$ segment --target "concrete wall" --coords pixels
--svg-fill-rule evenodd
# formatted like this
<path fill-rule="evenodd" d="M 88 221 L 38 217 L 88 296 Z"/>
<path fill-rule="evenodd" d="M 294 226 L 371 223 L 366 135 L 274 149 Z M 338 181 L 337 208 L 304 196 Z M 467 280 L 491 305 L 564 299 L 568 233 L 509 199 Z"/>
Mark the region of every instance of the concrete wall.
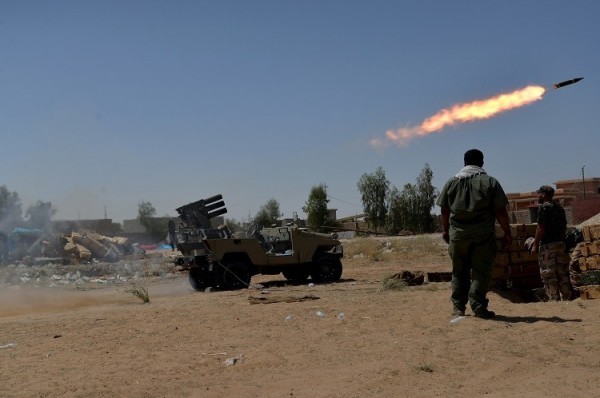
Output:
<path fill-rule="evenodd" d="M 509 211 L 509 222 L 512 224 L 528 224 L 537 223 L 537 213 L 528 209 L 527 210 Z M 564 208 L 567 221 L 567 225 L 577 225 L 582 221 L 577 221 L 573 214 L 573 206 L 565 206 Z"/>
<path fill-rule="evenodd" d="M 600 199 L 596 198 L 591 199 L 578 199 L 573 202 L 572 213 L 572 217 L 574 224 L 579 224 L 584 221 L 600 213 Z"/>
<path fill-rule="evenodd" d="M 517 211 L 509 212 L 509 219 L 511 224 L 527 224 L 532 223 L 531 216 L 531 212 L 528 210 L 519 210 Z"/>
<path fill-rule="evenodd" d="M 114 229 L 112 219 L 93 219 L 89 220 L 61 220 L 51 221 L 51 227 L 54 232 L 63 233 L 69 233 L 83 229 L 88 229 L 104 235 L 108 235 L 115 232 Z"/>

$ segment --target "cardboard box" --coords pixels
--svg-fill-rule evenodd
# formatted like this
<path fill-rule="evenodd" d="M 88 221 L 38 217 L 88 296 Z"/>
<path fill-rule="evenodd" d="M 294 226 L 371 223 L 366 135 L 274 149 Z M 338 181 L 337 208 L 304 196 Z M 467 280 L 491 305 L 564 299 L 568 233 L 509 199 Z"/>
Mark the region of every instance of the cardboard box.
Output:
<path fill-rule="evenodd" d="M 590 254 L 590 250 L 589 245 L 590 247 L 590 242 L 582 242 L 581 246 L 580 244 L 580 248 L 581 256 L 584 257 L 588 257 Z"/>
<path fill-rule="evenodd" d="M 589 256 L 596 255 L 600 255 L 600 249 L 599 245 L 600 243 L 599 241 L 595 241 L 588 244 L 588 250 Z"/>
<path fill-rule="evenodd" d="M 505 280 L 507 275 L 507 265 L 501 265 L 495 264 L 493 268 L 492 269 L 492 280 Z"/>
<path fill-rule="evenodd" d="M 540 274 L 538 263 L 522 263 L 520 264 L 512 264 L 507 267 L 507 283 L 508 287 L 516 289 L 525 289 L 529 290 L 539 288 L 543 286 Z"/>
<path fill-rule="evenodd" d="M 537 224 L 518 224 L 514 225 L 511 225 L 511 230 L 513 237 L 513 239 L 518 238 L 526 238 L 534 236 L 537 228 Z"/>
<path fill-rule="evenodd" d="M 538 256 L 536 252 L 532 254 L 527 251 L 515 251 L 510 253 L 510 259 L 511 263 L 515 264 L 526 263 L 532 263 L 536 265 L 537 267 L 538 263 Z"/>
<path fill-rule="evenodd" d="M 600 256 L 592 256 L 594 257 L 589 257 L 585 259 L 585 264 L 586 270 L 600 270 Z"/>
<path fill-rule="evenodd" d="M 73 243 L 67 242 L 64 247 L 64 251 L 69 254 L 72 254 L 77 253 L 78 249 L 77 245 Z"/>
<path fill-rule="evenodd" d="M 522 238 L 517 238 L 513 239 L 511 244 L 510 251 L 518 251 L 527 250 L 525 243 L 527 239 L 528 238 L 520 237 Z"/>
<path fill-rule="evenodd" d="M 590 286 L 586 286 L 578 287 L 581 299 L 595 299 L 600 298 L 600 285 L 588 285 Z"/>
<path fill-rule="evenodd" d="M 584 257 L 588 257 L 593 256 L 600 255 L 600 240 L 595 240 L 597 241 L 589 242 L 582 242 L 581 247 L 580 245 L 581 255 Z"/>
<path fill-rule="evenodd" d="M 598 239 L 600 239 L 600 225 L 593 225 L 595 226 L 590 226 L 590 231 L 591 239 L 592 241 Z"/>
<path fill-rule="evenodd" d="M 494 267 L 496 267 L 496 265 L 503 267 L 507 266 L 510 262 L 510 254 L 507 252 L 498 252 L 495 258 Z"/>
<path fill-rule="evenodd" d="M 584 241 L 589 242 L 591 242 L 595 240 L 600 239 L 600 225 L 587 225 L 582 228 L 582 230 L 584 237 Z"/>

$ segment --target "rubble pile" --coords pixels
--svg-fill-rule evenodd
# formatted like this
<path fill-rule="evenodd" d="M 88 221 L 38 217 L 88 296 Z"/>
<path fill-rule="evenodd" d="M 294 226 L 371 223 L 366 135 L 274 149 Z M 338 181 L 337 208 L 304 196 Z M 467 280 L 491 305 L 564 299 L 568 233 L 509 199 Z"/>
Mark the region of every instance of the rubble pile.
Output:
<path fill-rule="evenodd" d="M 102 235 L 90 230 L 83 230 L 66 234 L 43 234 L 28 247 L 22 247 L 14 252 L 13 259 L 28 265 L 40 265 L 53 263 L 66 264 L 72 264 L 85 263 L 94 260 L 104 262 L 117 262 L 125 256 L 135 254 L 144 254 L 143 250 L 136 245 L 130 244 L 126 237 L 110 237 Z M 18 253 L 24 254 L 19 258 Z"/>
<path fill-rule="evenodd" d="M 182 267 L 175 265 L 176 252 L 162 250 L 147 252 L 140 248 L 138 244 L 131 244 L 126 237 L 108 237 L 91 230 L 81 230 L 69 233 L 49 233 L 42 230 L 20 228 L 14 230 L 9 236 L 8 243 L 3 251 L 0 247 L 0 288 L 7 286 L 56 287 L 61 286 L 85 289 L 101 285 L 112 285 L 145 278 L 168 278 L 176 276 L 182 271 Z"/>
<path fill-rule="evenodd" d="M 591 299 L 600 298 L 600 225 L 583 225 L 582 230 L 584 240 L 578 244 L 572 255 L 571 268 L 571 272 L 576 275 L 578 288 L 581 299 Z"/>
<path fill-rule="evenodd" d="M 93 259 L 90 263 L 68 264 L 51 263 L 40 265 L 11 264 L 0 267 L 0 289 L 4 287 L 47 287 L 51 288 L 60 287 L 84 290 L 107 286 L 119 285 L 138 280 L 150 278 L 169 279 L 180 275 L 181 269 L 174 264 L 172 257 L 166 257 L 161 253 L 154 253 L 140 257 L 133 257 L 113 263 L 99 262 Z"/>
<path fill-rule="evenodd" d="M 81 260 L 89 260 L 92 258 L 101 259 L 108 262 L 116 262 L 124 255 L 133 254 L 135 250 L 134 246 L 128 243 L 128 239 L 123 237 L 109 237 L 98 234 L 92 231 L 88 231 L 83 233 L 79 233 L 73 232 L 69 235 L 63 235 L 63 239 L 67 242 L 62 249 L 73 258 Z"/>

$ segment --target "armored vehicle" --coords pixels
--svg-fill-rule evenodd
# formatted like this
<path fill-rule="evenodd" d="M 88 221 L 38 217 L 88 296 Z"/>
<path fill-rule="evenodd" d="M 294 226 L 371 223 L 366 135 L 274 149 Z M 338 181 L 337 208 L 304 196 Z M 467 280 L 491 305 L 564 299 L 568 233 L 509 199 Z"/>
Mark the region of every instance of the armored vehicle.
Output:
<path fill-rule="evenodd" d="M 181 221 L 178 226 L 171 224 L 170 234 L 182 256 L 176 260 L 180 265 L 189 265 L 189 279 L 193 289 L 202 290 L 211 287 L 222 289 L 238 289 L 248 287 L 252 276 L 257 274 L 276 275 L 282 273 L 287 280 L 306 281 L 309 277 L 315 282 L 335 282 L 341 278 L 343 249 L 338 239 L 332 236 L 311 232 L 293 225 L 280 227 L 260 228 L 253 224 L 243 237 L 235 237 L 225 225 L 214 229 L 210 224 L 210 219 L 227 212 L 221 194 L 177 208 Z"/>

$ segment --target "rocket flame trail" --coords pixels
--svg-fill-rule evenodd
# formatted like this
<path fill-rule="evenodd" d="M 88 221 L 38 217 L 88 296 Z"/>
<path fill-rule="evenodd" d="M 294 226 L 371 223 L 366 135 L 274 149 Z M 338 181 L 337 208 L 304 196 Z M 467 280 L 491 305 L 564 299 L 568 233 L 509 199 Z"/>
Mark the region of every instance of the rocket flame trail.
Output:
<path fill-rule="evenodd" d="M 426 119 L 418 126 L 401 128 L 396 130 L 388 130 L 385 134 L 388 140 L 404 147 L 410 139 L 419 136 L 425 136 L 435 132 L 439 132 L 446 127 L 454 125 L 492 117 L 500 113 L 516 108 L 521 107 L 542 99 L 546 89 L 541 86 L 528 86 L 509 93 L 499 95 L 486 99 L 454 105 L 447 109 L 443 109 L 434 115 Z M 371 141 L 372 146 L 378 148 L 385 146 L 384 140 L 376 138 Z"/>

